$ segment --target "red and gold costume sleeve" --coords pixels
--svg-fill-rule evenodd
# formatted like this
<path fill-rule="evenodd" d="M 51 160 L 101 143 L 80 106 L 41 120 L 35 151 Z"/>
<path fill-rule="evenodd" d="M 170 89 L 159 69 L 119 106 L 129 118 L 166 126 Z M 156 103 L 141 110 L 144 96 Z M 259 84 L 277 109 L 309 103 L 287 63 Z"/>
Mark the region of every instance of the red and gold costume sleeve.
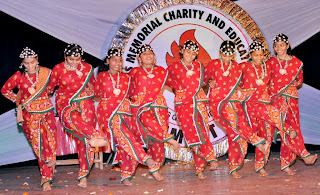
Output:
<path fill-rule="evenodd" d="M 59 79 L 60 75 L 59 72 L 59 67 L 57 66 L 55 66 L 52 71 L 52 72 L 49 83 L 47 86 L 48 93 L 51 94 L 54 92 L 54 88 L 57 86 L 59 86 Z"/>
<path fill-rule="evenodd" d="M 13 89 L 19 86 L 22 75 L 18 70 L 17 72 L 10 77 L 6 82 L 3 87 L 2 86 L 1 92 L 4 96 L 13 102 L 16 102 L 17 95 L 13 92 Z"/>

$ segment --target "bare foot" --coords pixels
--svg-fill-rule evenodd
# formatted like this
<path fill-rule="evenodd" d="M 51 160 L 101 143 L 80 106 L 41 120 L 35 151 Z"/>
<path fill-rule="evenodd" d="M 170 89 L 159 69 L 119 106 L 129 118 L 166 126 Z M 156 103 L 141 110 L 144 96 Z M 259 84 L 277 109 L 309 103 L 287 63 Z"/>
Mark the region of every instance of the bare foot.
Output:
<path fill-rule="evenodd" d="M 148 167 L 149 168 L 153 168 L 155 166 L 156 162 L 152 159 L 148 159 L 146 162 L 146 164 Z"/>
<path fill-rule="evenodd" d="M 87 180 L 88 179 L 85 178 L 81 179 L 78 185 L 79 187 L 86 188 L 87 186 Z"/>
<path fill-rule="evenodd" d="M 236 178 L 237 179 L 243 177 L 239 174 L 237 173 L 239 172 L 235 171 L 230 174 L 234 177 L 232 178 Z"/>
<path fill-rule="evenodd" d="M 269 148 L 269 145 L 266 141 L 264 144 L 260 144 L 256 146 L 265 156 L 268 152 Z"/>
<path fill-rule="evenodd" d="M 214 161 L 213 160 L 210 164 L 210 171 L 212 171 L 217 170 L 218 166 L 218 162 Z"/>
<path fill-rule="evenodd" d="M 104 139 L 100 138 L 92 138 L 91 140 L 90 138 L 89 144 L 93 147 L 99 147 L 106 146 L 108 145 L 108 141 Z"/>
<path fill-rule="evenodd" d="M 125 179 L 123 182 L 123 184 L 129 186 L 133 185 L 134 184 L 130 182 L 129 179 Z"/>
<path fill-rule="evenodd" d="M 43 191 L 51 191 L 51 189 L 50 182 L 45 182 L 47 183 L 43 184 Z"/>
<path fill-rule="evenodd" d="M 317 155 L 317 154 L 313 155 L 309 155 L 308 157 L 302 158 L 304 160 L 305 164 L 310 165 L 314 164 L 318 156 Z"/>
<path fill-rule="evenodd" d="M 289 167 L 288 167 L 282 171 L 286 172 L 288 175 L 295 175 L 296 173 Z"/>
<path fill-rule="evenodd" d="M 203 180 L 207 178 L 208 177 L 204 175 L 203 172 L 201 172 L 197 175 L 198 177 L 198 179 Z"/>
<path fill-rule="evenodd" d="M 158 172 L 160 171 L 155 171 L 157 172 L 152 173 L 153 177 L 158 181 L 160 181 L 164 180 L 164 176 L 163 176 Z"/>
<path fill-rule="evenodd" d="M 146 163 L 149 169 L 149 172 L 152 173 L 153 177 L 158 181 L 160 181 L 164 180 L 164 178 L 159 172 L 159 171 L 152 172 L 155 170 L 159 168 L 160 167 L 159 164 L 158 164 L 152 159 L 148 159 Z M 151 169 L 155 168 L 154 169 L 154 170 Z"/>
<path fill-rule="evenodd" d="M 175 140 L 174 139 L 170 139 L 169 141 L 168 139 L 168 144 L 169 142 L 172 146 L 173 144 L 174 150 L 174 152 L 179 152 L 179 151 L 181 148 L 180 144 Z"/>
<path fill-rule="evenodd" d="M 46 165 L 49 167 L 53 167 L 56 163 L 56 161 L 50 160 L 48 164 Z"/>
<path fill-rule="evenodd" d="M 261 169 L 260 172 L 259 170 L 260 176 L 267 176 L 268 174 L 265 169 Z"/>

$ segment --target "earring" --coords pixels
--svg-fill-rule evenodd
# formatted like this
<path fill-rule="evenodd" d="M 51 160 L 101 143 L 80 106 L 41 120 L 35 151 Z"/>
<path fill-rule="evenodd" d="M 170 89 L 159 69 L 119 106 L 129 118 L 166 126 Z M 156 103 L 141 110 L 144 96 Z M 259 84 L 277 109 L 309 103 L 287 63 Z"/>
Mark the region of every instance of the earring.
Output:
<path fill-rule="evenodd" d="M 21 63 L 19 67 L 21 70 L 23 67 L 23 63 Z"/>

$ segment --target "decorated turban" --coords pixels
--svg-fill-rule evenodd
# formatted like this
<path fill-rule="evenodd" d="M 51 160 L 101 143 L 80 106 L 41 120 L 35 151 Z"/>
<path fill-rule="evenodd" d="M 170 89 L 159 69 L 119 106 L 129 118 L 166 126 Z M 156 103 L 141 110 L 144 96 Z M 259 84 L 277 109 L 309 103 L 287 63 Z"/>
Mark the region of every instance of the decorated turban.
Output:
<path fill-rule="evenodd" d="M 255 51 L 262 50 L 263 50 L 264 52 L 265 48 L 262 44 L 261 42 L 255 41 L 253 42 L 249 45 L 249 53 L 251 53 Z"/>
<path fill-rule="evenodd" d="M 82 56 L 84 52 L 83 51 L 82 47 L 78 44 L 74 43 L 70 44 L 69 43 L 66 49 L 65 47 L 64 54 L 67 56 L 77 57 Z"/>
<path fill-rule="evenodd" d="M 273 43 L 280 42 L 282 41 L 287 43 L 288 45 L 289 43 L 289 41 L 287 36 L 281 33 L 277 34 L 273 39 Z"/>
<path fill-rule="evenodd" d="M 230 56 L 234 54 L 235 52 L 235 44 L 231 41 L 227 40 L 223 42 L 220 47 L 220 52 L 228 56 Z"/>
<path fill-rule="evenodd" d="M 139 57 L 142 53 L 143 53 L 150 50 L 151 51 L 153 52 L 153 48 L 149 45 L 148 44 L 144 44 L 142 45 L 138 48 L 138 49 L 137 53 Z"/>
<path fill-rule="evenodd" d="M 198 44 L 193 41 L 189 40 L 185 42 L 182 48 L 183 50 L 188 49 L 192 51 L 197 53 L 199 52 L 199 48 Z"/>
<path fill-rule="evenodd" d="M 25 58 L 33 58 L 38 56 L 33 50 L 27 47 L 23 49 L 19 56 L 19 57 L 24 59 Z"/>
<path fill-rule="evenodd" d="M 109 59 L 114 56 L 117 56 L 122 57 L 123 53 L 121 48 L 112 48 L 108 50 L 107 54 L 107 58 Z"/>

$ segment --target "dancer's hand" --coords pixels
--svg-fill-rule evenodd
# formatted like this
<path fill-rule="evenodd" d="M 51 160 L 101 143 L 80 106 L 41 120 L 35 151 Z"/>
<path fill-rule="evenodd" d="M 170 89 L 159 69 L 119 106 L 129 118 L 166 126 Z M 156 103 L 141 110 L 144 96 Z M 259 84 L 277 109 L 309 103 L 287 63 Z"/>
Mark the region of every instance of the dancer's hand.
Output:
<path fill-rule="evenodd" d="M 208 83 L 210 88 L 214 88 L 216 84 L 213 80 L 210 80 Z"/>

